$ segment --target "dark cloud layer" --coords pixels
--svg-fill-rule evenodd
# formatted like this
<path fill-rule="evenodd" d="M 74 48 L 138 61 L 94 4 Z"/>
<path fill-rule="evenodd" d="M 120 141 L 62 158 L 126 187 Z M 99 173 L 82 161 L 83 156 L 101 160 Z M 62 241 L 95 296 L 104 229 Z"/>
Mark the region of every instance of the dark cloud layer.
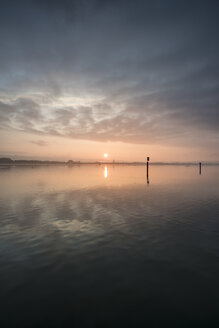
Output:
<path fill-rule="evenodd" d="M 66 137 L 103 141 L 121 141 L 135 143 L 161 143 L 198 144 L 199 136 L 205 135 L 205 142 L 219 144 L 219 46 L 218 42 L 219 24 L 218 14 L 219 6 L 218 1 L 173 1 L 168 0 L 140 1 L 82 1 L 47 1 L 43 0 L 15 1 L 1 1 L 0 22 L 0 125 L 2 129 L 15 129 L 45 135 L 58 135 Z"/>

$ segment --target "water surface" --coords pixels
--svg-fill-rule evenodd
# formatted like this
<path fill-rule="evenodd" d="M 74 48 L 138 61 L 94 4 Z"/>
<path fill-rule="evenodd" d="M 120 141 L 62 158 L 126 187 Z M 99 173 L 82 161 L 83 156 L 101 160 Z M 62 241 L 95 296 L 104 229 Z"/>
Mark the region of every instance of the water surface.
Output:
<path fill-rule="evenodd" d="M 218 309 L 219 301 L 219 166 L 204 166 L 200 175 L 197 166 L 151 166 L 147 182 L 145 166 L 105 165 L 80 165 L 82 166 L 13 167 L 0 170 L 0 280 L 1 310 L 0 323 L 3 327 L 161 327 L 166 324 L 176 327 L 216 327 L 219 323 Z"/>

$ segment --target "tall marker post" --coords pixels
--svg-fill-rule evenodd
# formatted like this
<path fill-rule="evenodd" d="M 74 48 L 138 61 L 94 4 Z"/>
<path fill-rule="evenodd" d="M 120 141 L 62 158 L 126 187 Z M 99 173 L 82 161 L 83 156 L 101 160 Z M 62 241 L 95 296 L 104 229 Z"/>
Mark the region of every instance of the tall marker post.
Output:
<path fill-rule="evenodd" d="M 149 165 L 150 157 L 147 157 L 147 164 L 146 162 L 147 168 L 147 182 L 149 185 Z"/>

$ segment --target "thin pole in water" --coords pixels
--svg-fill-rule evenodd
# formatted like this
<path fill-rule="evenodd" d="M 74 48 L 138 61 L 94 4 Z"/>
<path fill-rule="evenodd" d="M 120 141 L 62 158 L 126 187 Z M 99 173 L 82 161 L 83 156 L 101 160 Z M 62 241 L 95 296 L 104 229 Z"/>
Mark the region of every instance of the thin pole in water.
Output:
<path fill-rule="evenodd" d="M 147 158 L 147 182 L 149 185 L 149 162 L 150 158 L 148 156 Z"/>

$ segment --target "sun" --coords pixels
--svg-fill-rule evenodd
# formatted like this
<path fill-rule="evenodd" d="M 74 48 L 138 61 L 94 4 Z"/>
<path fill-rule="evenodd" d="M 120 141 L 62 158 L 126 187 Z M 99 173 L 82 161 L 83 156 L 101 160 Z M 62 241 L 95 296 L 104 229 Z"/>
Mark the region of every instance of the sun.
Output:
<path fill-rule="evenodd" d="M 104 153 L 104 158 L 108 158 L 108 153 Z"/>

